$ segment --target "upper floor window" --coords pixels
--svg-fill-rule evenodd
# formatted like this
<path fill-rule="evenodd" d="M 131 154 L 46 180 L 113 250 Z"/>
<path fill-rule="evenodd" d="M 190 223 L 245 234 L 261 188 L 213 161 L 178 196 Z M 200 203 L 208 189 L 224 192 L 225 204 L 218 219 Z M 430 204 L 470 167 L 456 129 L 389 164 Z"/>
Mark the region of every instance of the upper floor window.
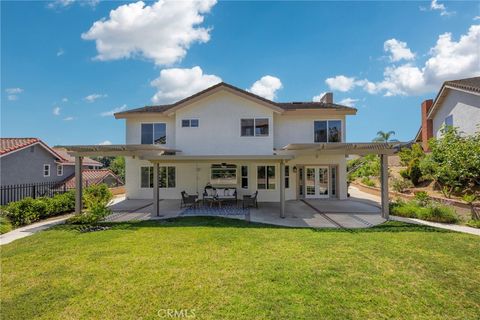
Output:
<path fill-rule="evenodd" d="M 268 118 L 252 118 L 250 119 L 241 119 L 241 136 L 268 136 L 269 134 L 269 122 Z"/>
<path fill-rule="evenodd" d="M 314 142 L 342 142 L 342 120 L 325 120 L 323 121 L 314 121 Z"/>
<path fill-rule="evenodd" d="M 141 125 L 141 144 L 166 144 L 166 123 L 145 123 Z"/>
<path fill-rule="evenodd" d="M 45 177 L 49 177 L 50 175 L 50 164 L 44 164 L 43 169 L 43 176 Z"/>
<path fill-rule="evenodd" d="M 182 122 L 182 127 L 199 127 L 199 120 L 197 119 L 183 119 Z"/>

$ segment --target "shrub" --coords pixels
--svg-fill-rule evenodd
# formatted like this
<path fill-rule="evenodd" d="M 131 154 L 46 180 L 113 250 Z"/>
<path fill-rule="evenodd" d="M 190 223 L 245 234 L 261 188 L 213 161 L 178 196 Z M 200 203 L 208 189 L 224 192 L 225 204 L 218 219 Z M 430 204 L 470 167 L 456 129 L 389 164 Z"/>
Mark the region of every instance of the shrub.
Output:
<path fill-rule="evenodd" d="M 406 202 L 402 200 L 398 200 L 397 202 L 392 203 L 391 207 L 390 208 L 392 214 L 395 215 L 403 217 L 415 218 L 419 218 L 419 217 L 423 212 L 427 210 L 425 207 L 420 206 L 417 202 L 413 201 L 410 201 Z"/>
<path fill-rule="evenodd" d="M 365 178 L 362 178 L 361 182 L 365 185 L 370 186 L 368 187 L 373 187 L 375 186 L 375 182 L 369 178 L 367 177 L 363 177 Z"/>
<path fill-rule="evenodd" d="M 436 203 L 432 203 L 428 205 L 428 206 L 426 211 L 422 211 L 418 214 L 419 218 L 424 220 L 445 223 L 454 223 L 458 222 L 458 217 L 455 210 L 451 207 L 443 205 Z"/>
<path fill-rule="evenodd" d="M 415 197 L 413 198 L 422 206 L 426 206 L 430 201 L 430 197 L 427 192 L 423 191 L 419 191 L 414 193 Z"/>
<path fill-rule="evenodd" d="M 468 220 L 466 224 L 471 227 L 478 228 L 480 228 L 480 220 Z"/>
<path fill-rule="evenodd" d="M 400 193 L 404 193 L 409 188 L 413 187 L 412 183 L 408 180 L 404 179 L 399 179 L 393 178 L 392 181 L 392 186 L 393 190 Z"/>
<path fill-rule="evenodd" d="M 96 223 L 101 220 L 107 216 L 111 213 L 107 206 L 110 201 L 113 197 L 111 192 L 105 184 L 87 187 L 83 199 L 85 203 L 86 211 L 80 214 L 74 216 L 68 219 L 66 223 L 77 224 L 92 224 Z"/>
<path fill-rule="evenodd" d="M 4 217 L 5 216 L 0 216 L 0 234 L 3 234 L 8 232 L 12 230 L 12 226 L 8 218 Z"/>

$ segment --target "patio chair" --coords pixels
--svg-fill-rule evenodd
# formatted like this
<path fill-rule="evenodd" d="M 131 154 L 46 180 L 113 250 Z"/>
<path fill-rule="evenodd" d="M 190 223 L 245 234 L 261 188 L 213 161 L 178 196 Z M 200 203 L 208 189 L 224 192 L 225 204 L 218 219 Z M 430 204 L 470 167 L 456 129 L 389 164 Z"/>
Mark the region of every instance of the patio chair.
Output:
<path fill-rule="evenodd" d="M 181 194 L 182 196 L 180 208 L 185 207 L 193 207 L 193 208 L 197 207 L 198 201 L 198 195 L 189 195 L 186 191 L 182 191 Z"/>
<path fill-rule="evenodd" d="M 207 200 L 213 200 L 217 196 L 217 192 L 215 188 L 210 185 L 207 185 L 204 189 L 203 196 L 203 200 L 204 202 Z"/>
<path fill-rule="evenodd" d="M 258 191 L 254 191 L 256 192 L 251 195 L 244 195 L 243 198 L 243 208 L 253 207 L 258 208 L 257 195 L 258 197 Z"/>

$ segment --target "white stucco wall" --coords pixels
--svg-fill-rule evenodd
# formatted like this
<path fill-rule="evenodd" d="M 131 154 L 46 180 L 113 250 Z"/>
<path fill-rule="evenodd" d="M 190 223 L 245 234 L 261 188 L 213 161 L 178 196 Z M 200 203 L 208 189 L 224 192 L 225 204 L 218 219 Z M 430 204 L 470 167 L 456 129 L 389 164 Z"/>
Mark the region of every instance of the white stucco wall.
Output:
<path fill-rule="evenodd" d="M 209 155 L 267 155 L 273 153 L 273 139 L 274 135 L 273 116 L 273 110 L 228 92 L 218 92 L 214 94 L 177 111 L 175 124 L 176 130 L 176 148 L 182 151 L 182 154 Z M 241 124 L 240 120 L 246 118 L 265 118 L 269 119 L 269 135 L 264 137 L 241 137 Z M 193 128 L 182 128 L 181 123 L 183 119 L 199 119 L 199 127 Z"/>
<path fill-rule="evenodd" d="M 310 116 L 282 115 L 274 114 L 274 129 L 275 134 L 274 139 L 274 144 L 275 148 L 280 148 L 290 143 L 314 143 L 314 121 L 319 120 L 342 120 L 342 141 L 345 142 L 346 132 L 345 115 L 331 116 Z"/>
<path fill-rule="evenodd" d="M 433 118 L 433 136 L 437 138 L 441 136 L 440 130 L 444 124 L 446 118 L 451 114 L 453 118 L 453 126 L 457 127 L 466 134 L 470 135 L 479 130 L 480 118 L 480 96 L 477 95 L 456 90 L 450 90 L 447 96 L 436 112 Z"/>

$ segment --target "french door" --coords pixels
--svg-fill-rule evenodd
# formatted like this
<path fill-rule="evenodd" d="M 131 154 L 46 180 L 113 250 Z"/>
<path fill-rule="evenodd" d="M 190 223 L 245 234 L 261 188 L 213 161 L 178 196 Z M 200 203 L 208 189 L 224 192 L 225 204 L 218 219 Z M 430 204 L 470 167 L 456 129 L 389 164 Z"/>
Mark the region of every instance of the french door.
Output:
<path fill-rule="evenodd" d="M 329 183 L 329 166 L 305 166 L 305 198 L 327 198 L 330 196 Z"/>

